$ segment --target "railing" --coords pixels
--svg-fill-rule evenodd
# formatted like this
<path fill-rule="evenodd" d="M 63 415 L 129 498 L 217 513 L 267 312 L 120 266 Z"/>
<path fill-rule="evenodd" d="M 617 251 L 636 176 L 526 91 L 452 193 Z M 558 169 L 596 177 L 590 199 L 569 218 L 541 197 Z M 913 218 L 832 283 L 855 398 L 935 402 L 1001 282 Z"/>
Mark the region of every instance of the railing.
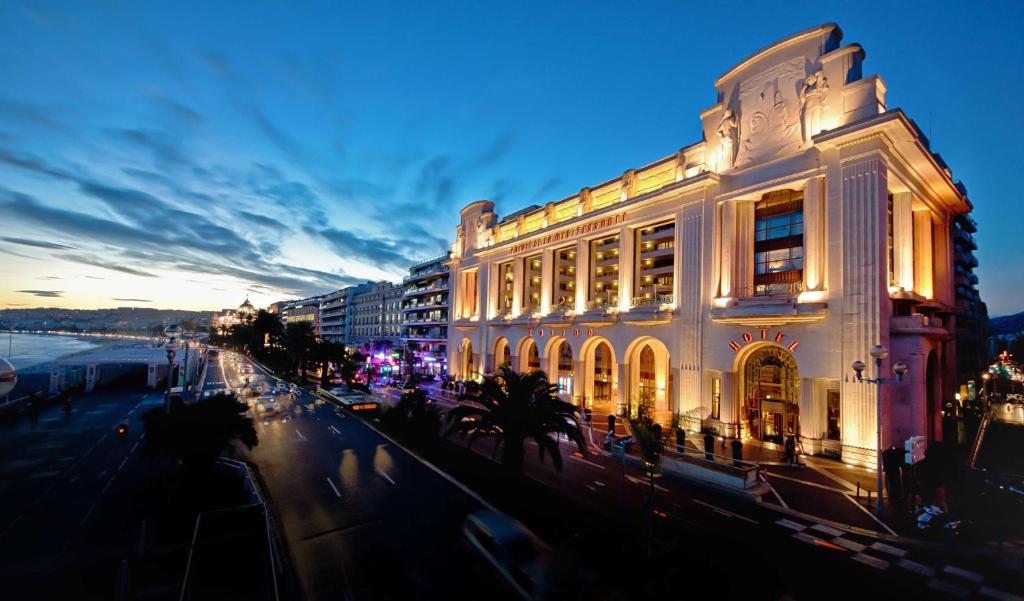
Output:
<path fill-rule="evenodd" d="M 753 297 L 762 298 L 770 297 L 779 298 L 790 298 L 795 297 L 803 291 L 803 281 L 788 282 L 757 284 L 753 286 L 735 289 L 735 296 L 738 298 L 749 298 Z"/>
<path fill-rule="evenodd" d="M 447 281 L 442 281 L 442 283 L 420 288 L 408 288 L 403 295 L 408 296 L 425 293 L 438 290 L 448 290 L 448 285 Z"/>
<path fill-rule="evenodd" d="M 631 307 L 658 306 L 668 304 L 673 304 L 673 294 L 662 294 L 660 295 L 640 296 L 632 298 Z"/>

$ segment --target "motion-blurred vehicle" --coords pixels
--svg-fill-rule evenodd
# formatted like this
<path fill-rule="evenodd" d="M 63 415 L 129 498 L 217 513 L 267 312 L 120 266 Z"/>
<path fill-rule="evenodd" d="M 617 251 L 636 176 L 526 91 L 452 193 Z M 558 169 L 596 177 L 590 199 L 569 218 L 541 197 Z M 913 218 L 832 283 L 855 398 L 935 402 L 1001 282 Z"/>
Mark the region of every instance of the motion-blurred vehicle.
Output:
<path fill-rule="evenodd" d="M 463 526 L 462 535 L 467 545 L 483 559 L 487 568 L 497 575 L 516 596 L 525 600 L 533 600 L 542 589 L 550 551 L 546 544 L 522 524 L 510 516 L 491 510 L 480 510 L 467 515 Z"/>
<path fill-rule="evenodd" d="M 120 439 L 125 439 L 127 435 L 128 431 L 128 426 L 127 422 L 121 422 L 115 427 L 115 432 Z"/>
<path fill-rule="evenodd" d="M 254 409 L 256 413 L 269 413 L 276 412 L 281 410 L 281 405 L 277 398 L 269 394 L 263 394 L 254 403 Z"/>
<path fill-rule="evenodd" d="M 356 412 L 374 412 L 380 410 L 380 402 L 372 396 L 362 392 L 352 390 L 347 387 L 339 387 L 328 389 L 317 387 L 315 395 L 323 399 L 329 401 Z"/>

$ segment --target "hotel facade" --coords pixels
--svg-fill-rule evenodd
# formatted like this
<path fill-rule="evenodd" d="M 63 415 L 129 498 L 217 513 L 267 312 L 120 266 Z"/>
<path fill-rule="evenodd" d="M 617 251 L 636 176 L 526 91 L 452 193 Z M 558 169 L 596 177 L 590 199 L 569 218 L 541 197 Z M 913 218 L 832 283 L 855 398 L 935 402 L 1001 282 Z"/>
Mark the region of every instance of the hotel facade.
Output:
<path fill-rule="evenodd" d="M 915 434 L 941 439 L 941 401 L 953 398 L 956 366 L 952 220 L 972 210 L 965 193 L 916 126 L 901 110 L 887 107 L 882 77 L 862 74 L 863 50 L 857 44 L 841 45 L 841 29 L 831 23 L 793 35 L 748 57 L 716 80 L 717 102 L 700 115 L 704 140 L 563 199 L 500 218 L 489 201 L 474 201 L 462 210 L 450 261 L 451 318 L 448 333 L 449 370 L 454 378 L 476 378 L 506 364 L 517 370 L 544 369 L 569 401 L 598 412 L 633 415 L 642 406 L 667 423 L 674 415 L 682 427 L 738 438 L 777 442 L 795 434 L 808 453 L 833 455 L 853 464 L 875 465 L 879 396 L 883 446 L 898 445 Z M 868 351 L 879 343 L 889 350 L 880 375 L 890 378 L 896 361 L 910 365 L 904 382 L 880 387 L 856 381 L 851 366 L 857 359 L 869 364 L 864 377 L 877 377 Z"/>

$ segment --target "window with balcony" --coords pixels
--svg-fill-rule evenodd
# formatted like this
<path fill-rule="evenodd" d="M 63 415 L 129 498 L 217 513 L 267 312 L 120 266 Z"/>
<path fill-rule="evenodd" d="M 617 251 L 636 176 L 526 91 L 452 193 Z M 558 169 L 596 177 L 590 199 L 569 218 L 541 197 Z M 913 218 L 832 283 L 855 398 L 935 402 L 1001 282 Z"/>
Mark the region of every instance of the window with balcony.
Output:
<path fill-rule="evenodd" d="M 498 315 L 503 315 L 510 314 L 513 308 L 514 288 L 514 261 L 509 261 L 498 265 L 499 281 Z"/>
<path fill-rule="evenodd" d="M 754 296 L 790 295 L 800 291 L 803 277 L 803 192 L 784 190 L 766 194 L 755 206 L 754 271 Z"/>
<path fill-rule="evenodd" d="M 542 259 L 540 254 L 524 258 L 524 277 L 523 310 L 528 314 L 536 312 L 540 310 L 541 292 L 543 286 L 542 279 Z"/>
<path fill-rule="evenodd" d="M 577 255 L 574 245 L 554 252 L 555 262 L 552 301 L 552 309 L 558 311 L 573 310 L 575 306 L 575 290 Z"/>
<path fill-rule="evenodd" d="M 637 229 L 635 245 L 636 251 L 634 274 L 634 294 L 633 305 L 658 305 L 672 302 L 674 279 L 674 242 L 675 230 L 673 221 L 669 221 Z"/>
<path fill-rule="evenodd" d="M 618 235 L 592 240 L 591 245 L 589 308 L 606 307 L 614 307 L 618 305 L 618 285 L 620 250 L 620 240 Z"/>

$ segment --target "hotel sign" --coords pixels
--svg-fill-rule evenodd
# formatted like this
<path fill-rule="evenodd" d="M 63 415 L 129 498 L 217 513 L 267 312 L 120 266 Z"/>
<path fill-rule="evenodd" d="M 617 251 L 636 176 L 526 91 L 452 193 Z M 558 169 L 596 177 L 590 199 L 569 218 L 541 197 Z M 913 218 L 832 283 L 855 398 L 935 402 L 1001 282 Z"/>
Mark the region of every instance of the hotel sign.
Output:
<path fill-rule="evenodd" d="M 591 232 L 624 223 L 626 218 L 625 212 L 616 215 L 612 215 L 583 224 L 539 237 L 529 241 L 513 245 L 511 249 L 512 255 L 565 240 L 577 238 Z"/>
<path fill-rule="evenodd" d="M 783 331 L 776 331 L 772 337 L 768 328 L 761 328 L 758 332 L 758 336 L 751 332 L 743 332 L 741 336 L 742 342 L 733 340 L 728 343 L 730 348 L 736 353 L 747 344 L 751 343 L 756 339 L 759 341 L 772 341 L 777 344 L 784 347 L 791 352 L 795 351 L 799 346 L 799 341 L 795 339 L 785 343 L 786 335 Z"/>

